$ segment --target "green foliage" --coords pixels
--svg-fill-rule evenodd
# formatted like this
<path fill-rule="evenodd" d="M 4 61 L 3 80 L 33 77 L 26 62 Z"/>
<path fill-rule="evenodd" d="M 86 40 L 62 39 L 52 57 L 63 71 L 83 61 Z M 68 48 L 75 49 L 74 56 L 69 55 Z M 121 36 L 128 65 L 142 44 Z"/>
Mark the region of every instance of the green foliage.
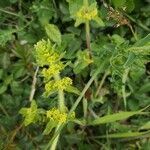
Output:
<path fill-rule="evenodd" d="M 59 46 L 61 43 L 61 34 L 57 26 L 52 24 L 47 24 L 45 27 L 46 32 L 49 38 L 54 42 L 56 42 Z"/>
<path fill-rule="evenodd" d="M 130 12 L 134 10 L 135 4 L 134 5 L 134 0 L 112 0 L 113 5 L 117 8 L 121 8 L 125 7 L 126 11 Z"/>
<path fill-rule="evenodd" d="M 114 149 L 118 150 L 123 149 L 134 149 L 149 150 L 150 144 L 149 138 L 150 128 L 149 116 L 150 94 L 150 20 L 149 0 L 109 0 L 105 1 L 91 0 L 34 0 L 30 1 L 2 0 L 0 2 L 0 100 L 0 149 L 63 149 L 92 149 L 96 150 L 101 149 Z"/>
<path fill-rule="evenodd" d="M 109 115 L 105 115 L 107 116 L 101 117 L 96 119 L 90 123 L 88 124 L 93 125 L 97 125 L 101 124 L 110 123 L 117 121 L 123 120 L 128 118 L 134 115 L 138 115 L 136 114 L 140 115 L 138 114 L 144 114 L 142 112 L 138 111 L 134 112 L 120 112 L 115 114 Z"/>
<path fill-rule="evenodd" d="M 22 108 L 20 111 L 20 115 L 21 113 L 24 118 L 25 116 L 24 122 L 25 126 L 30 125 L 28 124 L 35 123 L 38 119 L 38 111 L 37 106 L 35 101 L 33 100 L 31 104 L 31 107 L 29 108 Z"/>

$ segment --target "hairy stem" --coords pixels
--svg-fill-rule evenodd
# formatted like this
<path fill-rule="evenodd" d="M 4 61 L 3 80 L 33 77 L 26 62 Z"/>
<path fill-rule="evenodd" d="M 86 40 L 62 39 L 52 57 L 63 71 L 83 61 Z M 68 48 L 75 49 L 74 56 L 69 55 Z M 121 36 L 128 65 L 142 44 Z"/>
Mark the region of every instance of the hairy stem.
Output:
<path fill-rule="evenodd" d="M 58 106 L 61 112 L 64 112 L 65 110 L 65 101 L 64 94 L 63 90 L 59 90 L 58 93 Z M 54 79 L 57 81 L 61 79 L 59 74 L 58 74 L 54 76 Z"/>
<path fill-rule="evenodd" d="M 90 28 L 89 21 L 86 21 L 85 25 L 86 35 L 86 42 L 87 48 L 89 51 L 89 52 L 91 56 L 91 52 L 90 41 Z"/>
<path fill-rule="evenodd" d="M 55 139 L 53 141 L 52 146 L 51 144 L 50 150 L 55 150 L 57 146 L 57 143 L 59 139 L 60 133 L 55 137 Z M 55 132 L 56 133 L 60 127 L 60 124 L 59 124 L 56 129 Z"/>
<path fill-rule="evenodd" d="M 127 70 L 126 68 L 122 78 L 122 85 L 123 83 L 122 88 L 122 95 L 124 103 L 125 111 L 127 106 L 126 98 L 126 94 L 125 89 L 126 91 L 125 84 L 126 82 L 128 77 L 129 69 L 128 67 Z"/>
<path fill-rule="evenodd" d="M 60 111 L 63 112 L 65 111 L 65 101 L 64 94 L 63 90 L 59 90 L 58 93 L 58 106 Z M 51 145 L 50 150 L 55 150 L 56 149 L 58 140 L 59 140 L 60 132 L 59 132 L 55 138 L 53 140 Z M 54 76 L 55 81 L 57 81 L 61 79 L 60 75 L 58 74 Z M 59 129 L 61 125 L 62 124 L 58 124 L 56 129 L 55 132 L 56 134 Z M 49 143 L 48 146 L 46 147 L 49 147 Z"/>
<path fill-rule="evenodd" d="M 83 98 L 85 93 L 90 86 L 93 82 L 96 77 L 101 71 L 106 63 L 107 62 L 103 62 L 99 68 L 97 69 L 93 75 L 84 88 L 80 95 L 77 99 L 74 104 L 71 108 L 69 112 L 68 116 L 75 110 L 79 103 L 82 99 Z M 45 150 L 49 150 L 48 149 L 50 146 L 53 148 L 53 142 L 55 145 L 55 141 L 57 143 L 56 141 L 58 141 L 59 136 L 62 129 L 64 128 L 65 124 L 60 124 L 56 131 L 55 132 L 54 136 L 52 138 L 49 142 L 46 148 L 45 149 Z M 54 150 L 55 149 L 50 149 L 50 150 Z M 56 147 L 55 148 L 56 150 Z"/>

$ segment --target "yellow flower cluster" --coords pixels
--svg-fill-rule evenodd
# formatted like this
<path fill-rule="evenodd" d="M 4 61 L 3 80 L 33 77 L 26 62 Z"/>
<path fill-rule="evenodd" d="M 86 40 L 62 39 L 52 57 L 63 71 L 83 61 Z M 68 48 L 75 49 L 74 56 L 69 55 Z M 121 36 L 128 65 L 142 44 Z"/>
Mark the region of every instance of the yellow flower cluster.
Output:
<path fill-rule="evenodd" d="M 51 119 L 57 123 L 64 123 L 68 121 L 66 120 L 70 121 L 74 119 L 75 117 L 75 112 L 73 112 L 69 115 L 65 112 L 61 112 L 60 110 L 56 108 L 52 108 L 52 109 L 47 111 L 47 118 Z"/>
<path fill-rule="evenodd" d="M 48 80 L 53 76 L 60 73 L 61 69 L 62 71 L 64 67 L 63 63 L 59 62 L 58 63 L 51 65 L 48 69 L 44 68 L 42 71 L 42 74 L 46 81 Z"/>
<path fill-rule="evenodd" d="M 47 111 L 47 118 L 49 118 L 56 122 L 57 123 L 65 123 L 67 120 L 67 114 L 63 112 L 63 113 L 59 111 L 61 110 L 54 108 L 53 108 L 52 109 Z"/>
<path fill-rule="evenodd" d="M 55 50 L 50 41 L 40 40 L 35 46 L 35 52 L 36 60 L 39 66 L 43 67 L 43 69 L 41 73 L 44 78 L 44 81 L 48 83 L 45 84 L 45 96 L 48 96 L 54 92 L 56 92 L 58 90 L 66 90 L 68 86 L 70 86 L 72 84 L 72 80 L 68 77 L 64 77 L 63 79 L 56 79 L 58 80 L 51 79 L 52 77 L 55 78 L 57 76 L 59 76 L 60 72 L 61 71 L 63 70 L 65 66 L 60 60 L 60 56 Z"/>
<path fill-rule="evenodd" d="M 47 84 L 46 82 L 45 89 L 46 93 L 56 92 L 54 91 L 59 90 L 66 90 L 68 86 L 72 85 L 72 80 L 68 77 L 63 77 L 65 78 L 55 81 L 53 80 L 48 82 Z"/>
<path fill-rule="evenodd" d="M 42 67 L 45 65 L 49 65 L 54 63 L 59 60 L 59 53 L 58 55 L 52 46 L 49 40 L 48 41 L 42 40 L 38 42 L 35 46 L 35 54 L 36 60 L 38 65 Z"/>
<path fill-rule="evenodd" d="M 90 20 L 94 19 L 97 15 L 98 13 L 97 8 L 91 9 L 90 10 L 90 6 L 88 7 L 83 6 L 79 11 L 78 13 L 77 11 L 77 17 L 81 19 L 90 21 Z"/>

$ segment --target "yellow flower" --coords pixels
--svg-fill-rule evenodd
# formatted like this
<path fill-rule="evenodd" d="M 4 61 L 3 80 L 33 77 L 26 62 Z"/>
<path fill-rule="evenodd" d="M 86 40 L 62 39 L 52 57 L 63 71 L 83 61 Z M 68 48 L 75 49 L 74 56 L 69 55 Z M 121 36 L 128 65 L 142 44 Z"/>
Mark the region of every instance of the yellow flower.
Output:
<path fill-rule="evenodd" d="M 72 80 L 68 77 L 64 77 L 63 79 L 56 81 L 54 86 L 58 89 L 61 90 L 65 90 L 68 86 L 72 85 Z"/>
<path fill-rule="evenodd" d="M 49 65 L 55 62 L 59 59 L 59 54 L 56 53 L 54 49 L 54 45 L 53 47 L 48 39 L 48 41 L 42 40 L 38 42 L 37 43 L 34 47 L 35 47 L 35 57 L 38 65 L 43 67 L 45 65 Z"/>
<path fill-rule="evenodd" d="M 83 6 L 79 11 L 78 13 L 77 11 L 77 17 L 84 20 L 88 20 L 89 21 L 93 19 L 97 16 L 98 12 L 96 7 L 93 9 L 90 8 L 90 6 L 88 7 Z"/>
<path fill-rule="evenodd" d="M 47 70 L 45 67 L 42 71 L 42 74 L 46 80 L 48 80 L 53 76 L 60 73 L 60 72 L 64 67 L 63 63 L 59 62 L 58 63 L 50 65 L 50 66 Z"/>
<path fill-rule="evenodd" d="M 53 80 L 51 81 L 49 81 L 49 82 L 45 84 L 45 92 L 46 96 L 50 95 L 51 93 L 56 91 L 56 88 L 54 87 L 55 81 Z"/>
<path fill-rule="evenodd" d="M 62 114 L 62 111 L 61 113 L 59 109 L 53 108 L 52 109 L 47 111 L 47 118 L 49 118 L 58 123 L 65 123 L 67 120 L 67 114 L 63 112 Z"/>
<path fill-rule="evenodd" d="M 56 92 L 58 90 L 65 90 L 69 87 L 68 86 L 72 85 L 72 81 L 69 77 L 65 77 L 61 79 L 56 81 L 52 80 L 45 84 L 45 93 L 47 96 L 54 92 Z"/>

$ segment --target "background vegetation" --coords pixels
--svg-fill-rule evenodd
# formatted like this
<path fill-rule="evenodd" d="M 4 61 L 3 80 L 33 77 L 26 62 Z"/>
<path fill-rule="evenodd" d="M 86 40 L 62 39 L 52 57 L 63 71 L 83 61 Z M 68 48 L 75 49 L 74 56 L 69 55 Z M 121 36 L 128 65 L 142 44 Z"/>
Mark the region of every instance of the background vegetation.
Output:
<path fill-rule="evenodd" d="M 71 90 L 77 94 L 69 93 L 65 93 L 66 100 L 65 102 L 69 111 L 74 105 L 77 98 L 82 95 L 79 105 L 74 110 L 76 117 L 72 122 L 68 122 L 61 131 L 60 137 L 58 141 L 58 149 L 74 149 L 89 150 L 93 149 L 112 150 L 127 150 L 150 150 L 150 117 L 149 113 L 150 97 L 150 6 L 150 0 L 112 0 L 104 1 L 97 0 L 98 15 L 99 19 L 90 21 L 90 45 L 87 37 L 88 31 L 83 22 L 78 26 L 76 18 L 72 15 L 83 5 L 81 0 L 1 0 L 0 3 L 0 149 L 11 150 L 18 150 L 23 149 L 30 150 L 34 149 L 41 150 L 45 149 L 52 138 L 55 132 L 54 128 L 50 134 L 44 135 L 45 124 L 41 121 L 34 124 L 32 123 L 28 126 L 24 126 L 22 117 L 19 112 L 22 107 L 30 107 L 31 93 L 33 91 L 34 79 L 36 79 L 36 89 L 34 98 L 39 108 L 47 110 L 57 106 L 57 98 L 55 94 L 48 97 L 43 97 L 44 86 L 43 79 L 39 72 L 35 78 L 37 67 L 34 56 L 34 46 L 39 40 L 48 38 L 58 45 L 58 50 L 63 56 L 63 61 L 68 64 L 62 72 L 62 76 L 68 76 L 73 80 L 73 84 L 78 90 Z M 54 24 L 55 28 L 46 28 L 46 24 Z M 89 0 L 90 4 L 94 3 L 94 0 Z M 98 73 L 94 73 L 98 68 Z"/>

